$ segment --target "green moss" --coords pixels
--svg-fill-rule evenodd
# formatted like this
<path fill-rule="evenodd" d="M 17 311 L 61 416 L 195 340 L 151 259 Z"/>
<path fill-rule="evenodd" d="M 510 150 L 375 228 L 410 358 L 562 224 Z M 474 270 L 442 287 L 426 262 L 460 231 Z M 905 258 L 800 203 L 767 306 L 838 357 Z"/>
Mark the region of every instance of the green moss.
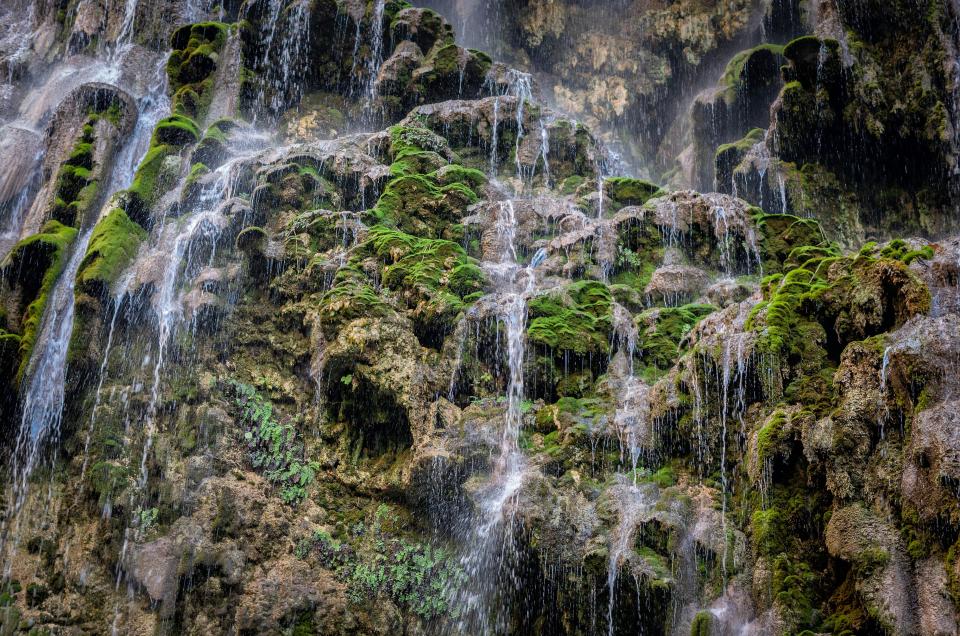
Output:
<path fill-rule="evenodd" d="M 571 195 L 577 192 L 578 188 L 586 182 L 586 179 L 580 175 L 573 175 L 564 179 L 559 188 L 561 194 L 566 195 Z"/>
<path fill-rule="evenodd" d="M 188 117 L 176 114 L 159 121 L 154 130 L 152 146 L 166 145 L 180 147 L 197 142 L 200 137 L 200 132 L 196 123 Z"/>
<path fill-rule="evenodd" d="M 485 174 L 479 170 L 471 168 L 467 168 L 457 164 L 451 164 L 436 171 L 435 176 L 438 182 L 444 186 L 459 183 L 463 184 L 475 191 L 487 183 L 487 178 Z"/>
<path fill-rule="evenodd" d="M 449 146 L 446 139 L 425 128 L 417 126 L 394 125 L 388 129 L 391 141 L 390 152 L 392 161 L 400 161 L 410 156 L 425 152 L 431 152 L 441 156 L 449 153 Z"/>
<path fill-rule="evenodd" d="M 880 257 L 899 260 L 909 265 L 916 260 L 929 260 L 933 258 L 934 254 L 934 248 L 930 245 L 926 245 L 917 249 L 912 249 L 908 243 L 901 239 L 895 239 L 883 247 L 880 251 Z"/>
<path fill-rule="evenodd" d="M 766 130 L 759 128 L 753 128 L 745 136 L 736 141 L 720 145 L 715 152 L 714 160 L 717 182 L 721 184 L 728 185 L 733 181 L 735 172 L 752 148 L 765 139 Z"/>
<path fill-rule="evenodd" d="M 760 128 L 752 128 L 745 136 L 738 140 L 730 143 L 720 145 L 717 149 L 716 153 L 718 160 L 721 155 L 733 151 L 741 157 L 758 143 L 764 139 L 765 134 L 765 130 Z M 733 164 L 739 163 L 739 159 Z"/>
<path fill-rule="evenodd" d="M 786 214 L 766 214 L 758 211 L 754 216 L 754 222 L 760 235 L 760 249 L 765 273 L 771 274 L 804 264 L 798 261 L 805 252 L 823 257 L 840 255 L 838 247 L 828 242 L 820 225 L 816 220 L 809 218 L 801 218 Z"/>
<path fill-rule="evenodd" d="M 673 366 L 682 353 L 681 344 L 688 333 L 699 321 L 717 309 L 711 305 L 692 304 L 674 308 L 660 308 L 648 310 L 637 317 L 638 330 L 637 347 L 637 354 L 645 365 L 653 366 L 661 370 L 667 370 Z"/>
<path fill-rule="evenodd" d="M 118 278 L 136 254 L 140 244 L 146 237 L 146 231 L 131 220 L 122 209 L 114 209 L 103 218 L 94 229 L 86 254 L 80 266 L 77 279 L 79 290 L 92 294 L 101 293 L 110 287 Z"/>
<path fill-rule="evenodd" d="M 662 489 L 668 488 L 677 484 L 677 474 L 671 466 L 664 466 L 651 476 L 650 480 Z"/>
<path fill-rule="evenodd" d="M 99 190 L 98 183 L 93 177 L 94 159 L 93 153 L 95 137 L 93 123 L 99 118 L 99 114 L 93 112 L 88 120 L 68 157 L 60 167 L 57 177 L 54 195 L 54 202 L 50 217 L 67 225 L 75 225 L 82 221 L 96 201 Z"/>
<path fill-rule="evenodd" d="M 211 99 L 213 85 L 212 76 L 217 67 L 220 51 L 227 37 L 229 26 L 219 22 L 207 22 L 196 24 L 186 25 L 174 31 L 171 37 L 172 50 L 167 65 L 167 72 L 170 86 L 174 93 L 173 106 L 174 112 L 202 119 Z"/>
<path fill-rule="evenodd" d="M 712 630 L 713 620 L 713 614 L 708 611 L 702 611 L 697 613 L 691 626 L 690 636 L 711 636 L 713 632 Z"/>
<path fill-rule="evenodd" d="M 88 475 L 88 482 L 92 493 L 97 496 L 98 502 L 101 506 L 110 501 L 130 483 L 130 469 L 113 461 L 101 461 L 93 464 Z"/>
<path fill-rule="evenodd" d="M 377 223 L 394 226 L 406 232 L 419 235 L 436 237 L 443 236 L 446 231 L 445 227 L 452 221 L 457 222 L 466 208 L 479 200 L 477 194 L 468 186 L 458 181 L 440 186 L 435 172 L 426 175 L 405 173 L 389 182 L 376 205 L 371 212 Z"/>
<path fill-rule="evenodd" d="M 176 154 L 176 148 L 169 145 L 154 145 L 146 154 L 135 174 L 133 183 L 128 191 L 128 206 L 126 211 L 130 217 L 138 221 L 144 221 L 147 213 L 160 194 L 161 187 L 165 185 L 161 178 L 164 161 L 166 158 Z"/>
<path fill-rule="evenodd" d="M 402 292 L 408 308 L 412 310 L 414 319 L 433 329 L 449 327 L 453 318 L 463 310 L 467 303 L 465 299 L 482 291 L 486 278 L 475 260 L 469 257 L 459 244 L 446 240 L 421 238 L 382 226 L 374 226 L 369 232 L 366 247 L 383 262 L 382 281 L 386 287 Z"/>
<path fill-rule="evenodd" d="M 795 75 L 804 88 L 812 90 L 825 86 L 829 89 L 840 80 L 840 45 L 836 40 L 828 38 L 821 39 L 815 36 L 803 36 L 793 40 L 783 47 L 783 56 L 790 62 Z"/>
<path fill-rule="evenodd" d="M 21 320 L 20 329 L 19 365 L 16 376 L 17 382 L 21 381 L 28 365 L 39 330 L 49 295 L 66 262 L 69 247 L 77 235 L 76 229 L 53 220 L 47 222 L 39 233 L 26 238 L 16 244 L 3 263 L 2 269 L 6 277 L 19 276 L 23 294 L 29 294 L 23 302 L 29 302 Z M 22 271 L 25 266 L 30 269 L 26 272 Z M 24 276 L 31 277 L 27 281 Z"/>
<path fill-rule="evenodd" d="M 760 463 L 770 460 L 789 457 L 792 438 L 790 431 L 790 417 L 783 409 L 776 409 L 765 421 L 758 433 L 757 446 L 757 453 Z"/>
<path fill-rule="evenodd" d="M 762 555 L 775 556 L 784 550 L 789 535 L 780 511 L 774 507 L 768 509 L 755 511 L 751 519 L 752 543 L 757 551 Z"/>
<path fill-rule="evenodd" d="M 184 190 L 189 190 L 197 181 L 210 172 L 207 166 L 200 162 L 198 162 L 193 164 L 184 185 Z"/>
<path fill-rule="evenodd" d="M 724 99 L 729 103 L 735 101 L 738 93 L 745 85 L 744 70 L 753 56 L 767 56 L 771 55 L 780 60 L 785 48 L 774 44 L 762 44 L 756 47 L 740 52 L 729 61 L 719 83 L 724 90 Z"/>
<path fill-rule="evenodd" d="M 238 125 L 230 118 L 223 118 L 210 125 L 207 129 L 193 153 L 192 158 L 193 163 L 202 163 L 211 167 L 216 167 L 221 164 L 226 154 L 226 146 L 230 132 Z"/>
<path fill-rule="evenodd" d="M 451 43 L 434 49 L 426 61 L 432 65 L 434 72 L 439 75 L 448 77 L 459 75 L 461 68 L 461 49 L 455 44 Z"/>
<path fill-rule="evenodd" d="M 955 607 L 960 606 L 960 569 L 958 561 L 960 558 L 960 538 L 958 541 L 951 545 L 947 552 L 945 560 L 947 567 L 949 593 L 953 601 Z"/>
<path fill-rule="evenodd" d="M 816 611 L 817 601 L 815 594 L 817 586 L 821 579 L 819 575 L 813 571 L 808 563 L 802 560 L 789 558 L 784 554 L 780 554 L 773 561 L 773 571 L 772 584 L 775 600 L 784 613 L 792 622 L 800 627 L 813 627 L 818 615 Z"/>
<path fill-rule="evenodd" d="M 529 302 L 528 308 L 530 319 L 528 329 L 528 337 L 532 343 L 542 345 L 558 351 L 570 351 L 578 354 L 605 353 L 609 351 L 610 334 L 612 329 L 611 296 L 608 287 L 600 282 L 586 280 L 573 283 L 543 296 L 536 297 Z"/>
<path fill-rule="evenodd" d="M 624 177 L 611 177 L 604 180 L 604 192 L 618 207 L 631 206 L 639 206 L 645 204 L 648 200 L 665 193 L 660 187 L 650 182 L 640 179 Z"/>
<path fill-rule="evenodd" d="M 14 384 L 20 360 L 19 355 L 21 343 L 21 339 L 20 335 L 8 332 L 5 328 L 0 328 L 0 388 L 12 395 L 16 391 Z"/>

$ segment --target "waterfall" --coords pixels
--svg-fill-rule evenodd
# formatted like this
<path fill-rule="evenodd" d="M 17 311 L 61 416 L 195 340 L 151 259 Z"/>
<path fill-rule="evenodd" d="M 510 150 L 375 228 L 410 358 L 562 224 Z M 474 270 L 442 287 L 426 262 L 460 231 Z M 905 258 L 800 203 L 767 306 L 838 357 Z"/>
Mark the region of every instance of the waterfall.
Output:
<path fill-rule="evenodd" d="M 12 458 L 13 490 L 13 504 L 10 509 L 14 514 L 24 503 L 29 478 L 40 459 L 39 454 L 44 443 L 48 441 L 54 445 L 58 442 L 65 394 L 66 359 L 74 319 L 74 288 L 76 276 L 87 249 L 92 233 L 92 226 L 82 232 L 74 244 L 70 258 L 60 275 L 48 301 L 48 305 L 38 334 L 34 352 L 26 371 L 20 422 Z"/>
<path fill-rule="evenodd" d="M 366 64 L 366 83 L 364 89 L 364 111 L 366 116 L 370 117 L 374 101 L 377 96 L 376 83 L 383 61 L 383 25 L 386 0 L 374 0 L 371 21 L 370 52 Z"/>
<path fill-rule="evenodd" d="M 89 450 L 99 408 L 101 404 L 103 387 L 110 355 L 113 347 L 116 324 L 133 272 L 128 272 L 118 283 L 112 297 L 112 305 L 113 309 L 108 328 L 106 344 L 97 376 L 97 384 L 94 394 L 94 401 L 91 409 L 88 427 L 84 442 L 83 461 L 80 477 L 81 483 L 86 475 L 89 459 Z"/>
<path fill-rule="evenodd" d="M 616 633 L 614 612 L 616 605 L 616 591 L 620 569 L 630 563 L 633 557 L 633 543 L 637 527 L 657 500 L 656 488 L 648 483 L 642 487 L 634 485 L 619 485 L 616 493 L 619 505 L 619 521 L 610 534 L 607 579 L 608 598 L 607 617 L 607 636 L 612 636 Z"/>
<path fill-rule="evenodd" d="M 516 557 L 513 532 L 514 515 L 526 465 L 519 443 L 524 395 L 524 357 L 526 345 L 527 299 L 533 290 L 535 278 L 533 268 L 518 265 L 516 244 L 517 220 L 514 201 L 508 200 L 499 204 L 494 227 L 499 240 L 497 260 L 483 264 L 494 284 L 494 291 L 489 300 L 495 306 L 497 321 L 506 328 L 508 377 L 506 393 L 506 409 L 488 482 L 479 495 L 477 517 L 464 542 L 466 552 L 461 561 L 467 577 L 476 584 L 469 589 L 455 590 L 455 602 L 463 612 L 458 627 L 465 633 L 491 634 L 501 632 L 505 618 L 494 602 L 512 568 Z"/>
<path fill-rule="evenodd" d="M 523 183 L 529 182 L 535 174 L 537 161 L 535 160 L 528 175 L 522 164 L 520 151 L 523 141 L 528 132 L 524 125 L 525 113 L 528 102 L 533 102 L 533 76 L 509 67 L 505 72 L 501 83 L 496 79 L 493 69 L 487 76 L 484 86 L 486 91 L 494 96 L 492 128 L 489 171 L 492 176 L 497 174 L 497 162 L 500 97 L 510 97 L 515 101 L 514 122 L 516 129 L 516 138 L 514 146 L 516 177 Z M 539 150 L 540 155 L 537 159 L 542 160 L 545 180 L 549 184 L 549 136 L 545 121 L 541 116 L 538 121 L 540 140 Z"/>
<path fill-rule="evenodd" d="M 489 158 L 488 174 L 491 178 L 495 178 L 497 174 L 498 164 L 499 106 L 500 108 L 500 96 L 494 97 L 493 110 L 493 117 Z"/>
<path fill-rule="evenodd" d="M 11 483 L 12 504 L 4 513 L 0 552 L 5 556 L 11 538 L 15 547 L 18 541 L 19 512 L 27 498 L 30 478 L 42 458 L 41 454 L 46 446 L 57 447 L 64 406 L 69 347 L 73 330 L 75 307 L 75 281 L 97 223 L 106 211 L 112 209 L 112 201 L 108 201 L 94 218 L 88 220 L 70 247 L 70 255 L 51 292 L 21 388 L 20 421 L 11 462 Z M 132 166 L 138 164 L 146 150 L 145 146 L 161 116 L 167 109 L 165 96 L 158 98 L 149 92 L 139 102 L 139 112 L 134 130 L 113 162 L 107 181 L 113 188 L 118 184 L 128 185 L 132 180 Z M 123 62 L 122 54 L 110 62 L 115 67 Z M 104 74 L 112 75 L 108 67 Z"/>
<path fill-rule="evenodd" d="M 24 218 L 43 182 L 43 159 L 46 151 L 42 147 L 36 151 L 34 158 L 30 163 L 29 173 L 23 181 L 19 191 L 4 202 L 0 204 L 0 220 L 3 224 L 3 229 L 0 233 L 0 263 L 4 259 L 14 245 L 19 240 Z"/>
<path fill-rule="evenodd" d="M 180 271 L 190 269 L 194 255 L 194 242 L 198 237 L 207 239 L 211 244 L 208 260 L 212 263 L 222 219 L 213 204 L 221 201 L 230 163 L 218 169 L 218 178 L 212 187 L 205 188 L 196 211 L 182 223 L 182 227 L 173 227 L 171 232 L 164 232 L 161 237 L 160 249 L 169 254 L 154 301 L 154 307 L 158 336 L 154 354 L 151 389 L 144 425 L 146 436 L 140 464 L 140 489 L 147 484 L 147 462 L 156 428 L 155 423 L 160 392 L 161 374 L 167 357 L 170 340 L 183 319 L 182 301 L 178 286 Z"/>

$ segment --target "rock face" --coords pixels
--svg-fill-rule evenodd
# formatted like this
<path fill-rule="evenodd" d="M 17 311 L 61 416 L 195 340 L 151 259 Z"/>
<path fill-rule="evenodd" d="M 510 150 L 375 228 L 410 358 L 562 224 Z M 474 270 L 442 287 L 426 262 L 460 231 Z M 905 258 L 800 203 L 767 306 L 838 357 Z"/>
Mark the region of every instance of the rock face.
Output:
<path fill-rule="evenodd" d="M 5 486 L 0 529 L 0 633 L 234 634 L 955 634 L 960 627 L 960 428 L 960 240 L 946 235 L 955 229 L 956 18 L 952 5 L 771 2 L 447 2 L 452 19 L 400 0 L 251 1 L 218 5 L 84 1 L 18 5 L 28 16 L 0 24 L 0 66 L 9 82 L 0 94 L 0 249 L 0 408 Z M 464 45 L 452 25 L 481 18 L 505 31 L 492 50 L 534 72 L 529 75 Z M 619 175 L 610 131 L 623 136 L 657 181 Z"/>
<path fill-rule="evenodd" d="M 540 73 L 547 96 L 564 111 L 577 114 L 608 142 L 616 141 L 625 159 L 659 181 L 679 187 L 724 191 L 742 197 L 770 213 L 781 212 L 818 218 L 831 238 L 852 249 L 866 240 L 905 234 L 941 236 L 955 228 L 958 105 L 956 59 L 959 40 L 955 5 L 932 1 L 923 12 L 910 3 L 789 2 L 566 2 L 562 0 L 525 0 L 521 2 L 436 0 L 432 4 L 470 26 L 468 38 Z"/>

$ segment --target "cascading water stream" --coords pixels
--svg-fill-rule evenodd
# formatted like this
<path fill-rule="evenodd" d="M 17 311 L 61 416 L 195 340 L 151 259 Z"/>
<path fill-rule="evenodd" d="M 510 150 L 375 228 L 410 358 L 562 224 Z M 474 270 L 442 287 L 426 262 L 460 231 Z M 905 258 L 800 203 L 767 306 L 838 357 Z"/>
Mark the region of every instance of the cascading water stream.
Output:
<path fill-rule="evenodd" d="M 526 344 L 527 299 L 533 290 L 535 275 L 532 267 L 521 267 L 517 260 L 516 236 L 517 226 L 516 210 L 512 199 L 499 204 L 495 228 L 499 245 L 498 261 L 483 263 L 494 284 L 495 291 L 490 299 L 496 306 L 497 320 L 506 327 L 507 345 L 508 381 L 506 393 L 506 413 L 488 483 L 479 495 L 477 518 L 467 537 L 468 552 L 462 557 L 462 565 L 468 579 L 477 583 L 472 589 L 458 590 L 456 601 L 462 612 L 458 626 L 463 633 L 497 633 L 503 618 L 492 603 L 511 567 L 515 549 L 513 542 L 513 516 L 515 512 L 516 499 L 523 482 L 525 459 L 519 447 L 524 391 L 523 363 Z"/>
<path fill-rule="evenodd" d="M 80 481 L 83 482 L 88 465 L 89 457 L 89 449 L 99 407 L 101 403 L 103 386 L 106 376 L 106 370 L 113 344 L 117 320 L 127 292 L 127 288 L 132 278 L 132 272 L 128 272 L 118 283 L 112 297 L 113 310 L 111 315 L 104 352 L 99 369 L 97 384 L 94 394 L 94 402 L 90 412 L 90 419 L 84 443 L 83 462 L 81 469 Z"/>
<path fill-rule="evenodd" d="M 514 123 L 516 127 L 516 138 L 514 146 L 514 160 L 517 178 L 523 183 L 532 179 L 536 171 L 537 160 L 530 166 L 529 171 L 525 169 L 521 157 L 521 147 L 524 139 L 528 132 L 524 125 L 527 102 L 533 100 L 533 77 L 529 74 L 511 68 L 506 70 L 502 87 L 498 82 L 492 70 L 485 80 L 485 90 L 494 95 L 493 114 L 489 167 L 490 175 L 496 175 L 497 171 L 501 97 L 510 97 L 515 100 Z M 538 122 L 540 140 L 538 160 L 542 161 L 545 181 L 549 182 L 550 177 L 549 156 L 549 135 L 546 121 L 541 117 Z"/>
<path fill-rule="evenodd" d="M 148 475 L 147 464 L 156 429 L 156 420 L 161 394 L 161 386 L 164 366 L 167 360 L 170 343 L 183 321 L 183 299 L 180 288 L 183 275 L 194 266 L 197 253 L 204 254 L 196 248 L 196 242 L 201 239 L 209 242 L 209 252 L 206 256 L 208 266 L 212 266 L 216 253 L 217 240 L 226 221 L 220 211 L 220 203 L 230 198 L 234 178 L 233 169 L 249 155 L 242 155 L 225 163 L 216 170 L 208 184 L 204 186 L 190 215 L 160 228 L 156 248 L 167 255 L 153 301 L 156 322 L 157 340 L 152 356 L 152 364 L 150 396 L 144 416 L 145 440 L 141 456 L 139 490 L 146 486 Z"/>
<path fill-rule="evenodd" d="M 130 493 L 129 510 L 143 510 L 149 477 L 149 459 L 157 431 L 157 422 L 162 396 L 162 385 L 172 342 L 185 323 L 182 287 L 185 277 L 199 265 L 212 266 L 217 252 L 217 241 L 227 220 L 221 213 L 221 205 L 232 196 L 236 181 L 236 167 L 262 149 L 263 137 L 255 133 L 249 135 L 253 147 L 245 150 L 218 168 L 203 187 L 190 214 L 184 218 L 175 219 L 159 226 L 153 249 L 141 253 L 141 258 L 149 258 L 153 255 L 164 254 L 163 266 L 152 300 L 157 338 L 153 350 L 144 360 L 144 366 L 152 365 L 149 374 L 149 397 L 142 415 L 142 428 L 144 437 L 139 466 L 139 477 Z M 126 559 L 132 540 L 138 538 L 139 529 L 135 521 L 124 529 L 123 540 L 118 557 L 114 585 L 117 590 L 124 580 Z M 125 274 L 117 290 L 118 299 L 130 293 L 138 265 L 136 261 Z M 118 634 L 122 612 L 119 603 L 114 609 L 112 633 Z M 135 594 L 135 586 L 128 582 L 128 590 L 131 597 Z M 100 384 L 106 371 L 106 358 L 101 369 Z"/>
<path fill-rule="evenodd" d="M 19 512 L 28 494 L 30 477 L 41 459 L 41 453 L 46 446 L 58 444 L 66 388 L 67 356 L 73 329 L 75 305 L 75 281 L 91 240 L 94 228 L 104 212 L 113 208 L 109 201 L 95 217 L 86 221 L 70 248 L 70 255 L 51 292 L 27 369 L 21 391 L 20 422 L 11 463 L 11 505 L 7 509 L 0 534 L 0 554 L 5 554 L 10 539 L 16 544 L 18 540 Z M 156 123 L 167 109 L 166 97 L 157 98 L 149 92 L 138 102 L 138 116 L 134 130 L 113 162 L 108 181 L 111 192 L 131 183 L 133 176 L 132 166 L 137 164 L 144 153 Z M 104 74 L 108 76 L 118 75 L 123 55 L 113 57 Z M 161 89 L 165 88 L 165 74 L 161 74 Z"/>
<path fill-rule="evenodd" d="M 115 44 L 115 50 L 119 50 L 131 43 L 134 33 L 134 28 L 139 0 L 126 0 L 125 5 L 123 22 Z"/>
<path fill-rule="evenodd" d="M 371 21 L 370 53 L 366 65 L 366 80 L 364 88 L 364 110 L 365 116 L 370 117 L 373 104 L 377 96 L 377 80 L 383 61 L 383 25 L 386 0 L 374 0 Z"/>
<path fill-rule="evenodd" d="M 41 147 L 36 153 L 31 165 L 30 174 L 25 180 L 18 193 L 9 198 L 6 203 L 0 206 L 0 221 L 3 225 L 0 234 L 0 263 L 19 239 L 24 218 L 43 182 L 43 159 L 45 152 Z"/>
<path fill-rule="evenodd" d="M 640 487 L 631 484 L 619 486 L 620 517 L 617 526 L 610 532 L 609 557 L 607 577 L 608 598 L 607 617 L 608 636 L 615 636 L 615 624 L 616 592 L 620 569 L 630 562 L 633 551 L 633 543 L 637 527 L 658 499 L 654 485 L 648 484 Z"/>

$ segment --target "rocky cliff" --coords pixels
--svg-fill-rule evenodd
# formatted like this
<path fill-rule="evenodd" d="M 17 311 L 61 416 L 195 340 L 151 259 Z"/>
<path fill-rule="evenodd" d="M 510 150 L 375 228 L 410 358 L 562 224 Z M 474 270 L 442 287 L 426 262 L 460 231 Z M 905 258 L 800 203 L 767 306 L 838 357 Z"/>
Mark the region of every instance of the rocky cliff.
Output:
<path fill-rule="evenodd" d="M 251 0 L 219 4 L 185 0 L 19 0 L 0 10 L 0 157 L 0 408 L 5 476 L 0 523 L 0 634 L 954 634 L 960 632 L 960 246 L 957 184 L 960 112 L 959 8 L 945 1 L 901 2 L 437 2 L 426 8 L 400 0 Z"/>

